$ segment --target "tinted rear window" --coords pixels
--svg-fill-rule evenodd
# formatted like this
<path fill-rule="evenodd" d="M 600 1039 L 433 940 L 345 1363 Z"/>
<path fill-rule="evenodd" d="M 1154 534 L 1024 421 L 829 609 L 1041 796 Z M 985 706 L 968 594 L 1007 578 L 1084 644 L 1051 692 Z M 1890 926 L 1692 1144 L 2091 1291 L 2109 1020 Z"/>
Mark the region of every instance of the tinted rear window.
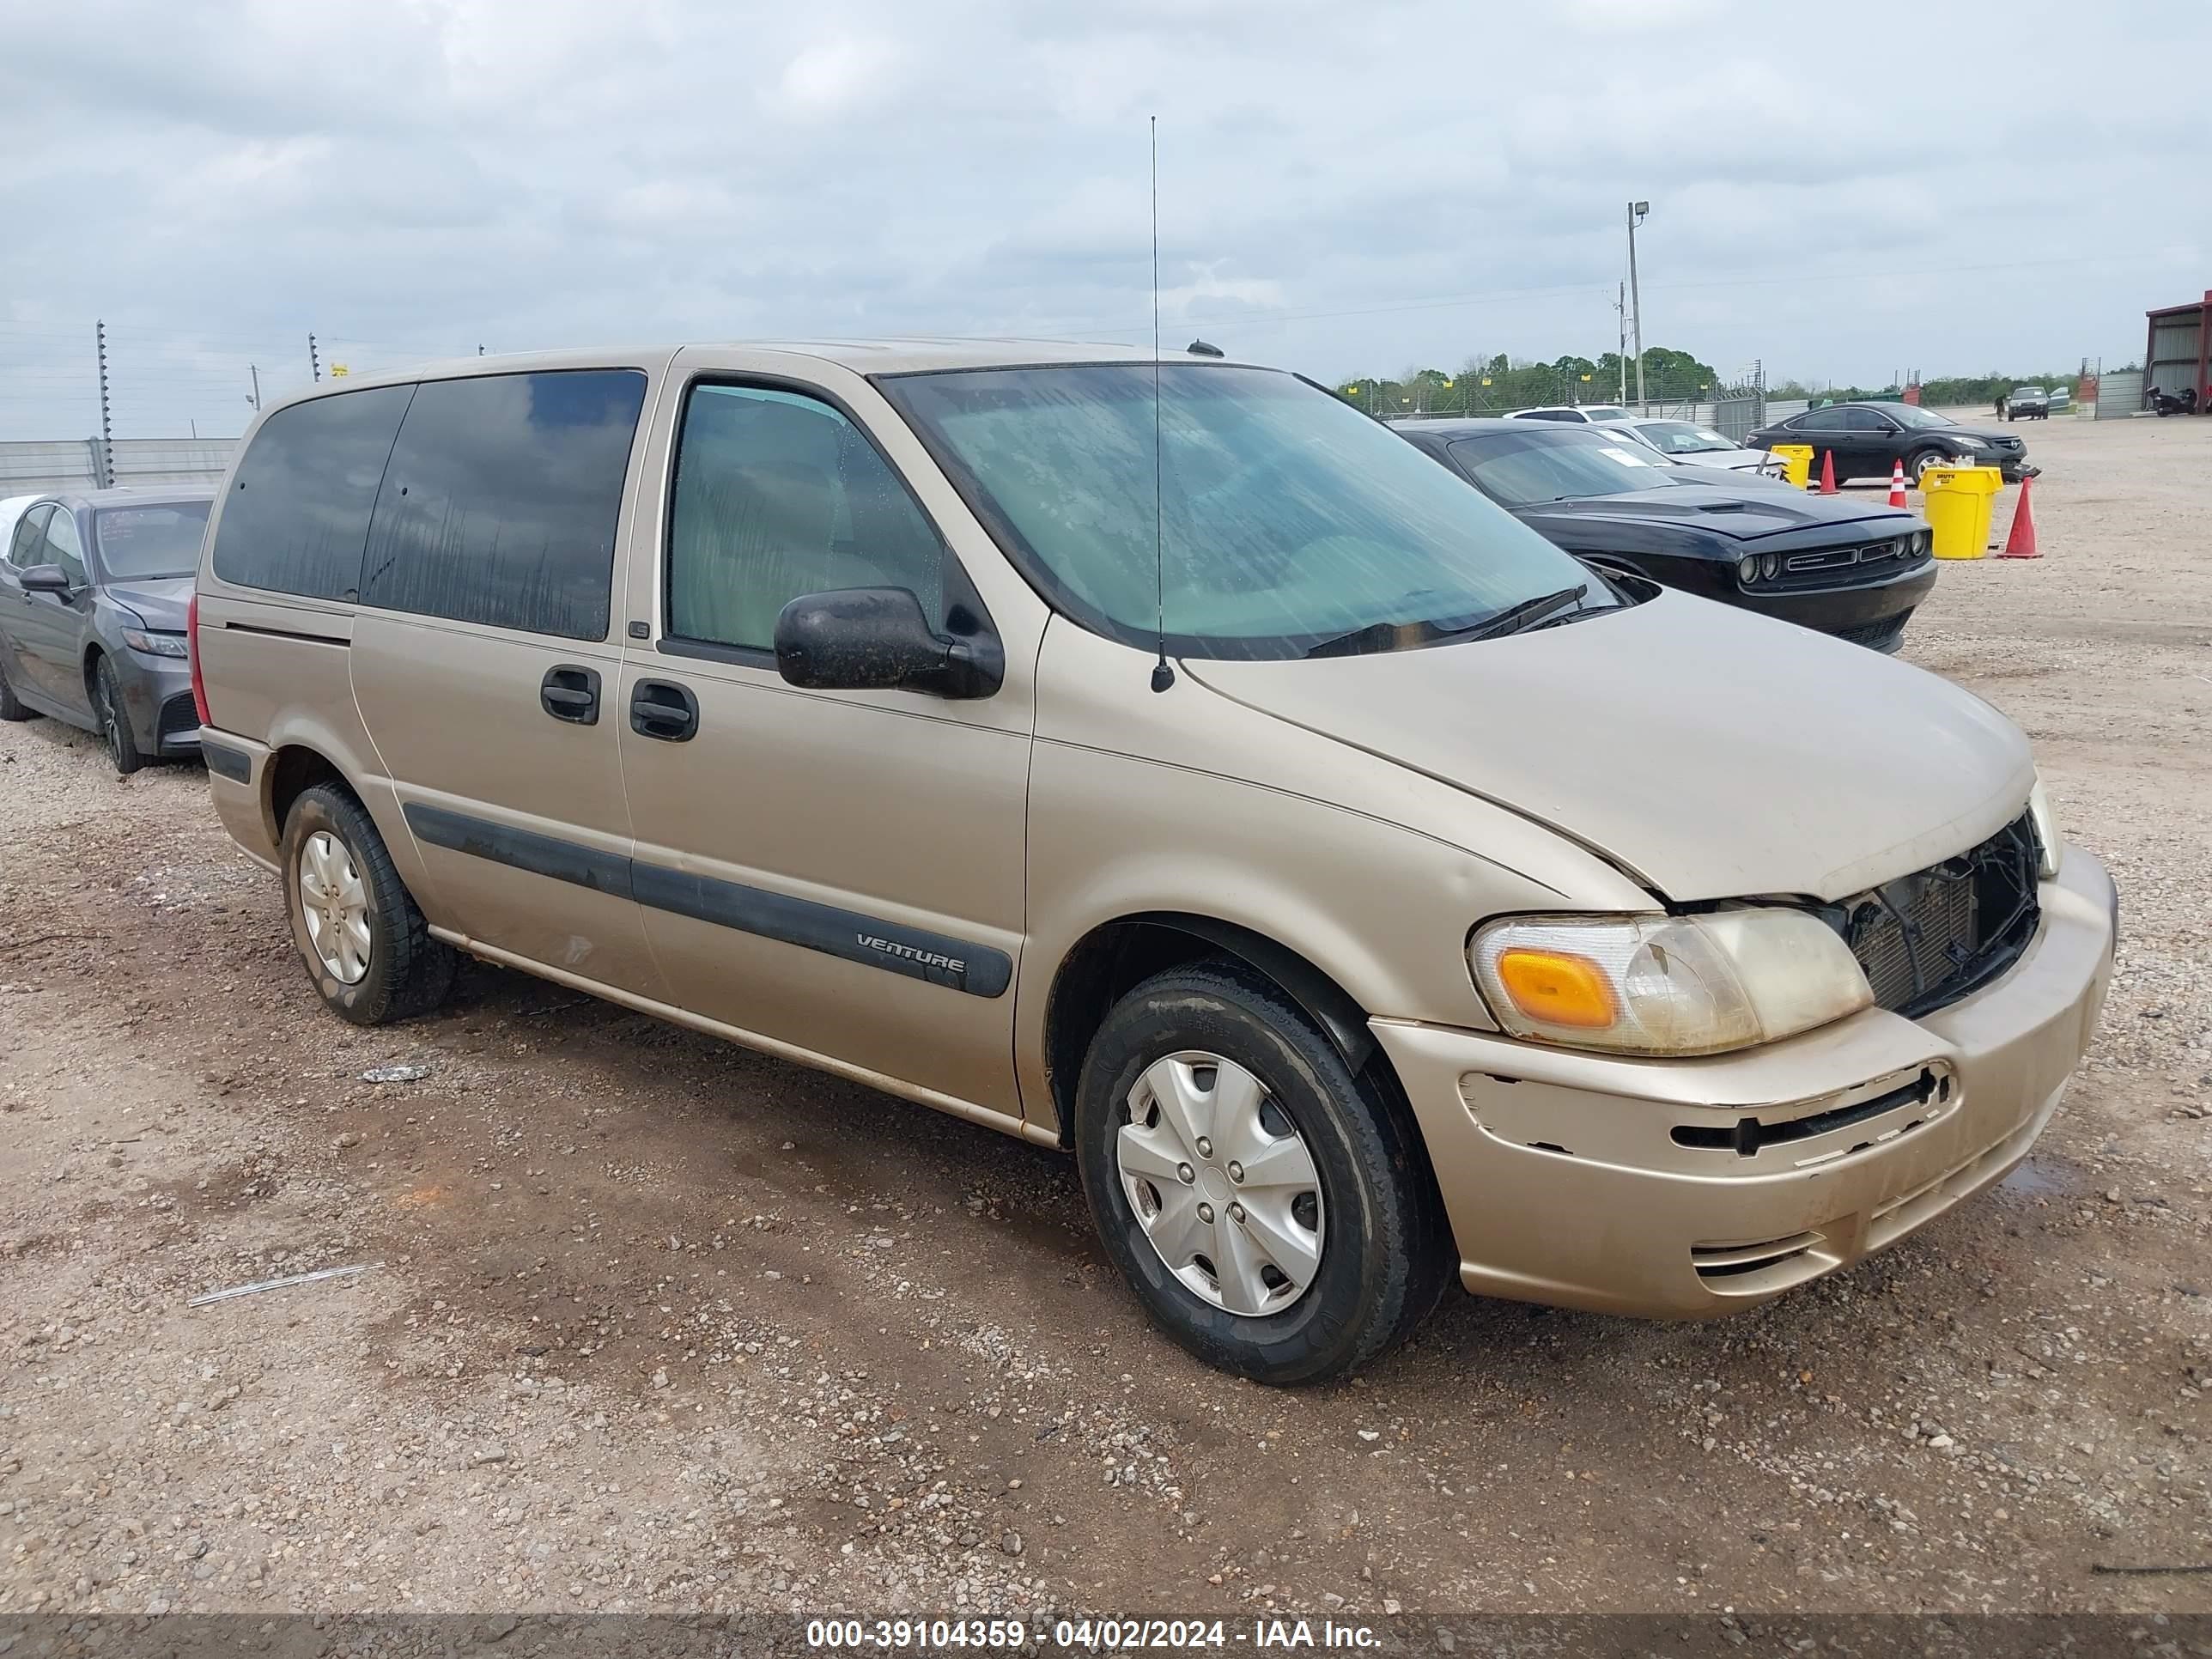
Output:
<path fill-rule="evenodd" d="M 262 424 L 241 462 L 223 501 L 213 554 L 214 573 L 224 581 L 289 593 L 328 599 L 350 599 L 357 586 L 374 496 L 413 387 L 401 385 L 325 397 L 276 411 Z"/>
<path fill-rule="evenodd" d="M 628 462 L 647 380 L 635 370 L 577 370 L 425 382 L 418 387 L 392 449 L 376 505 L 361 588 L 364 604 L 576 639 L 603 640 L 607 634 L 614 542 Z"/>

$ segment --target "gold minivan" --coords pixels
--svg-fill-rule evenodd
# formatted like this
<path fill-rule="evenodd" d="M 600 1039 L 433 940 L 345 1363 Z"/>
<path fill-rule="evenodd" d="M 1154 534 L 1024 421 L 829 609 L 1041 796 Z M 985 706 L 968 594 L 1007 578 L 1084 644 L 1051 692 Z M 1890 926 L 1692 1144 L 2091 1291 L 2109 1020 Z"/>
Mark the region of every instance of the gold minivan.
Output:
<path fill-rule="evenodd" d="M 1578 562 L 1325 389 L 1215 352 L 911 342 L 708 347 L 490 358 L 310 391 L 257 419 L 217 499 L 191 616 L 192 662 L 213 802 L 236 841 L 277 873 L 308 975 L 334 1012 L 370 1024 L 432 1009 L 465 951 L 1073 1152 L 1106 1249 L 1158 1323 L 1206 1361 L 1270 1382 L 1336 1376 L 1382 1353 L 1425 1315 L 1452 1270 L 1471 1291 L 1638 1316 L 1695 1316 L 1742 1310 L 1894 1241 L 2004 1175 L 2046 1124 L 2099 1017 L 2117 927 L 2115 889 L 2095 860 L 2063 848 L 2021 733 L 1986 704 L 1936 677 L 1839 641 Z"/>

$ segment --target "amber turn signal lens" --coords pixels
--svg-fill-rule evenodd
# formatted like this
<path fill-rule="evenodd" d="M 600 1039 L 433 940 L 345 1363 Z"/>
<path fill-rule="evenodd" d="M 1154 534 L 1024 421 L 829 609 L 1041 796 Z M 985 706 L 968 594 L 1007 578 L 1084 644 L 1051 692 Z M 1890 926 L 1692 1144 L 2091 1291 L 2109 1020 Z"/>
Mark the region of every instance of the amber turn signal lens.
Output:
<path fill-rule="evenodd" d="M 1591 959 L 1577 955 L 1525 950 L 1508 950 L 1497 959 L 1497 978 L 1520 1011 L 1530 1018 L 1556 1025 L 1584 1029 L 1599 1029 L 1613 1025 L 1620 1016 L 1611 988 L 1601 969 Z"/>

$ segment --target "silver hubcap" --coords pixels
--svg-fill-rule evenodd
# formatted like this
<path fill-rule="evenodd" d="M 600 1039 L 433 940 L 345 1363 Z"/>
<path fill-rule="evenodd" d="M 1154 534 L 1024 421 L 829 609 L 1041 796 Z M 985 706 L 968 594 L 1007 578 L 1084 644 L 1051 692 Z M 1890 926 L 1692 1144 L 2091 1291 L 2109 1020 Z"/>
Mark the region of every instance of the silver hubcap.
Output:
<path fill-rule="evenodd" d="M 1314 1281 L 1323 1254 L 1325 1220 L 1318 1170 L 1301 1135 L 1255 1076 L 1234 1062 L 1209 1053 L 1186 1051 L 1165 1056 L 1147 1069 L 1127 1096 L 1129 1120 L 1117 1133 L 1116 1169 L 1139 1226 L 1164 1263 L 1192 1291 L 1215 1306 L 1243 1317 L 1277 1313 L 1296 1301 Z"/>
<path fill-rule="evenodd" d="M 344 984 L 358 983 L 368 969 L 371 942 L 365 886 L 343 843 L 328 832 L 317 831 L 304 839 L 299 857 L 298 878 L 299 902 L 310 943 L 323 969 Z"/>

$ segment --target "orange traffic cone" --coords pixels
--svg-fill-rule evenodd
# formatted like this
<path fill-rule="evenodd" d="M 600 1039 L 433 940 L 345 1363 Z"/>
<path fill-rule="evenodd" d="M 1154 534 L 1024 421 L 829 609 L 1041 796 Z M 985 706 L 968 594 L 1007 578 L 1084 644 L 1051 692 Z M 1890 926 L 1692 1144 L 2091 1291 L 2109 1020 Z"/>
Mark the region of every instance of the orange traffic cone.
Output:
<path fill-rule="evenodd" d="M 1903 509 L 1907 506 L 1905 482 L 1900 459 L 1893 460 L 1893 472 L 1887 505 L 1892 508 Z"/>
<path fill-rule="evenodd" d="M 2019 499 L 2004 546 L 1998 557 L 2027 559 L 2039 557 L 2031 507 L 2032 478 L 2022 478 Z"/>
<path fill-rule="evenodd" d="M 1830 495 L 1838 493 L 1835 479 L 1832 451 L 1823 451 L 1820 482 L 1817 494 Z"/>

